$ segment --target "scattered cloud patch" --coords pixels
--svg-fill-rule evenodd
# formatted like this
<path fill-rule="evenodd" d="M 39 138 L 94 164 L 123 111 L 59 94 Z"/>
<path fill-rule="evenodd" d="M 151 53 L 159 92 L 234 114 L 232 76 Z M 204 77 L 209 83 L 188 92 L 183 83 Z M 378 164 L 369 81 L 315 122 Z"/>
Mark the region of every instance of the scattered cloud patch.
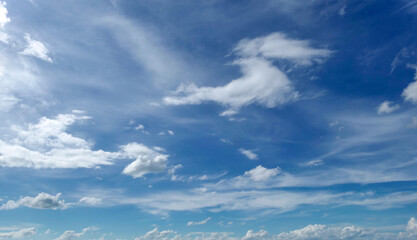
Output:
<path fill-rule="evenodd" d="M 234 50 L 235 54 L 242 57 L 263 57 L 269 59 L 276 59 L 289 60 L 297 63 L 310 65 L 314 61 L 319 62 L 323 59 L 329 57 L 332 53 L 330 50 L 313 48 L 309 41 L 303 40 L 289 39 L 284 33 L 276 32 L 263 37 L 260 37 L 252 39 L 242 39 L 237 45 Z"/>
<path fill-rule="evenodd" d="M 37 233 L 36 228 L 32 227 L 30 228 L 24 228 L 17 231 L 7 232 L 0 232 L 0 239 L 25 239 L 33 236 Z"/>
<path fill-rule="evenodd" d="M 253 152 L 252 150 L 248 150 L 241 148 L 240 147 L 239 152 L 244 155 L 249 159 L 252 160 L 256 160 L 258 159 L 258 155 L 254 153 Z"/>
<path fill-rule="evenodd" d="M 415 69 L 416 73 L 414 77 L 414 81 L 412 82 L 403 90 L 402 95 L 404 97 L 405 101 L 408 101 L 415 104 L 416 102 L 417 104 L 417 66 L 413 65 L 409 65 L 409 67 Z"/>
<path fill-rule="evenodd" d="M 186 234 L 177 234 L 177 232 L 172 230 L 160 231 L 156 228 L 142 236 L 135 239 L 138 240 L 190 240 L 211 239 L 234 240 L 383 240 L 413 240 L 417 235 L 416 229 L 414 228 L 416 223 L 415 218 L 411 218 L 407 225 L 405 232 L 382 232 L 372 228 L 365 228 L 351 225 L 339 227 L 330 226 L 319 224 L 314 224 L 308 225 L 302 228 L 293 230 L 288 232 L 284 232 L 277 234 L 270 234 L 267 230 L 262 229 L 257 232 L 249 229 L 243 237 L 234 236 L 234 233 L 226 232 L 194 232 Z"/>
<path fill-rule="evenodd" d="M 147 174 L 152 173 L 160 173 L 164 172 L 167 166 L 168 155 L 159 152 L 151 149 L 142 144 L 135 143 L 131 143 L 121 147 L 125 155 L 129 158 L 137 157 L 135 158 L 137 159 L 124 168 L 123 173 L 124 174 L 132 176 L 134 178 L 140 178 Z"/>
<path fill-rule="evenodd" d="M 158 228 L 154 228 L 153 230 L 148 232 L 143 236 L 141 236 L 134 239 L 137 240 L 154 240 L 171 239 L 167 237 L 171 236 L 176 234 L 176 232 L 169 230 L 162 231 L 158 231 Z"/>
<path fill-rule="evenodd" d="M 400 108 L 401 107 L 397 104 L 394 105 L 393 102 L 389 101 L 385 101 L 381 103 L 377 109 L 377 113 L 380 114 L 388 114 Z"/>
<path fill-rule="evenodd" d="M 25 39 L 27 43 L 27 45 L 23 51 L 21 52 L 23 55 L 32 56 L 51 63 L 53 62 L 49 55 L 49 51 L 43 43 L 39 41 L 35 40 L 33 40 L 29 34 L 25 34 Z"/>
<path fill-rule="evenodd" d="M 9 17 L 6 15 L 8 15 L 8 11 L 6 7 L 7 5 L 7 3 L 3 1 L 0 1 L 0 27 L 2 28 L 8 23 L 11 21 Z"/>
<path fill-rule="evenodd" d="M 137 130 L 144 130 L 144 125 L 140 124 L 133 129 Z"/>
<path fill-rule="evenodd" d="M 68 204 L 66 204 L 64 200 L 60 200 L 61 193 L 58 193 L 56 196 L 45 193 L 44 194 L 43 192 L 34 197 L 28 197 L 30 196 L 23 197 L 16 201 L 10 200 L 4 204 L 0 206 L 0 210 L 10 210 L 22 207 L 25 207 L 39 209 L 63 209 L 67 208 Z"/>
<path fill-rule="evenodd" d="M 268 108 L 272 108 L 281 105 L 297 100 L 299 98 L 299 94 L 292 85 L 286 74 L 279 69 L 273 64 L 272 60 L 286 60 L 299 65 L 310 65 L 314 62 L 319 62 L 330 55 L 331 51 L 324 49 L 318 49 L 311 47 L 308 41 L 290 39 L 284 33 L 273 33 L 264 37 L 241 40 L 234 49 L 234 53 L 237 58 L 231 63 L 240 67 L 242 73 L 242 77 L 236 79 L 223 86 L 215 87 L 198 87 L 194 84 L 180 85 L 172 95 L 164 98 L 163 103 L 170 105 L 179 105 L 200 104 L 204 102 L 215 102 L 229 108 L 219 115 L 224 116 L 229 116 L 237 113 L 240 108 L 255 103 Z"/>
<path fill-rule="evenodd" d="M 7 167 L 23 167 L 39 169 L 44 168 L 92 168 L 98 165 L 112 165 L 111 160 L 116 158 L 121 154 L 96 150 L 92 150 L 92 143 L 78 137 L 76 137 L 66 132 L 68 127 L 78 121 L 90 119 L 91 118 L 76 111 L 70 114 L 60 114 L 54 118 L 42 117 L 38 123 L 29 125 L 25 127 L 15 126 L 11 126 L 13 137 L 8 139 L 0 139 L 0 166 Z"/>
<path fill-rule="evenodd" d="M 84 139 L 72 135 L 66 132 L 68 127 L 78 121 L 87 120 L 92 117 L 84 115 L 83 111 L 75 110 L 70 114 L 60 114 L 54 118 L 42 117 L 38 123 L 29 125 L 23 128 L 19 126 L 11 126 L 13 137 L 5 140 L 0 139 L 0 166 L 7 167 L 22 167 L 39 169 L 44 168 L 94 168 L 100 165 L 112 165 L 115 159 L 136 159 L 123 170 L 123 173 L 135 177 L 141 177 L 146 174 L 163 172 L 166 166 L 168 155 L 159 153 L 158 148 L 154 150 L 136 142 L 121 146 L 119 152 L 108 152 L 101 150 L 92 150 L 93 144 Z"/>
<path fill-rule="evenodd" d="M 84 197 L 79 200 L 79 204 L 84 205 L 93 206 L 100 205 L 102 203 L 102 199 L 93 197 Z"/>
<path fill-rule="evenodd" d="M 96 229 L 94 228 L 88 227 L 90 228 L 84 228 L 81 232 L 77 233 L 74 231 L 70 230 L 66 231 L 59 237 L 54 240 L 71 240 L 78 239 L 84 236 L 88 231 L 92 231 Z"/>
<path fill-rule="evenodd" d="M 299 164 L 299 166 L 304 167 L 315 167 L 323 164 L 323 161 L 320 159 L 315 159 L 317 160 L 313 160 L 305 162 Z"/>
<path fill-rule="evenodd" d="M 255 181 L 264 181 L 275 176 L 279 174 L 281 170 L 279 167 L 271 169 L 268 169 L 260 165 L 255 168 L 246 172 L 245 172 L 244 176 L 246 176 Z"/>
<path fill-rule="evenodd" d="M 197 222 L 189 221 L 187 224 L 187 226 L 204 225 L 205 224 L 210 220 L 212 219 L 209 217 L 201 221 Z"/>

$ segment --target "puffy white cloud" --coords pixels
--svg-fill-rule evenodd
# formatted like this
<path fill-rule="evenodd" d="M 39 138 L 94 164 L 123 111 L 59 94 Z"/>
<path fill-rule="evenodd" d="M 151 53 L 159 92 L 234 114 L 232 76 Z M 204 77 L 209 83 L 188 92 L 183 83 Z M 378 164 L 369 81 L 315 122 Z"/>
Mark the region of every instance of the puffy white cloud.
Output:
<path fill-rule="evenodd" d="M 265 239 L 269 237 L 269 233 L 266 231 L 262 229 L 258 232 L 255 232 L 252 230 L 247 231 L 246 235 L 241 239 L 243 240 L 260 240 Z"/>
<path fill-rule="evenodd" d="M 54 240 L 72 240 L 77 239 L 83 236 L 86 232 L 91 231 L 96 229 L 92 228 L 88 227 L 90 228 L 85 228 L 79 233 L 74 232 L 76 231 L 69 231 L 71 230 L 66 231 L 59 237 Z"/>
<path fill-rule="evenodd" d="M 136 127 L 135 126 L 135 130 L 144 130 L 144 125 L 140 124 Z"/>
<path fill-rule="evenodd" d="M 29 34 L 26 34 L 25 37 L 26 43 L 27 41 L 27 45 L 25 48 L 21 53 L 24 55 L 31 56 L 38 58 L 51 63 L 53 62 L 49 55 L 49 51 L 42 42 L 35 40 L 33 40 Z"/>
<path fill-rule="evenodd" d="M 159 232 L 158 229 L 159 228 L 154 228 L 153 230 L 148 232 L 143 236 L 141 236 L 134 239 L 137 240 L 157 240 L 170 239 L 169 236 L 175 234 L 175 232 L 170 230 L 163 231 Z"/>
<path fill-rule="evenodd" d="M 0 1 L 0 26 L 2 29 L 5 25 L 6 24 L 10 22 L 11 21 L 9 17 L 6 15 L 8 15 L 8 11 L 6 7 L 6 2 L 2 1 Z"/>
<path fill-rule="evenodd" d="M 177 89 L 172 95 L 164 98 L 164 103 L 170 105 L 200 104 L 204 102 L 213 101 L 229 108 L 219 115 L 224 116 L 229 116 L 237 113 L 240 108 L 255 103 L 270 108 L 285 104 L 298 99 L 299 95 L 286 75 L 272 63 L 272 60 L 288 60 L 299 65 L 308 65 L 314 62 L 318 62 L 322 59 L 330 55 L 331 51 L 324 49 L 318 49 L 311 47 L 309 41 L 296 40 L 287 38 L 283 33 L 273 33 L 267 36 L 253 39 L 245 39 L 240 41 L 234 49 L 234 52 L 237 57 L 233 64 L 239 66 L 243 76 L 234 80 L 223 86 L 213 87 L 198 87 L 193 84 L 186 85 L 182 84 Z"/>
<path fill-rule="evenodd" d="M 54 118 L 42 117 L 38 123 L 34 124 L 29 124 L 23 128 L 19 126 L 12 126 L 12 137 L 5 139 L 0 139 L 0 166 L 7 167 L 23 167 L 39 169 L 44 168 L 92 168 L 102 165 L 112 165 L 115 159 L 136 159 L 124 169 L 123 173 L 137 178 L 149 173 L 159 173 L 165 171 L 168 155 L 159 153 L 158 150 L 153 150 L 141 144 L 135 143 L 131 143 L 121 146 L 119 152 L 108 152 L 101 150 L 92 150 L 93 144 L 81 138 L 72 135 L 66 132 L 68 127 L 78 121 L 90 119 L 90 117 L 85 115 L 83 111 L 75 110 L 70 114 L 60 114 Z"/>
<path fill-rule="evenodd" d="M 329 227 L 325 225 L 309 225 L 303 228 L 295 230 L 287 233 L 282 233 L 277 236 L 279 240 L 322 240 L 345 239 L 368 239 L 373 237 L 374 231 L 356 227 L 352 226 L 342 227 Z"/>
<path fill-rule="evenodd" d="M 134 178 L 138 178 L 142 177 L 146 174 L 151 173 L 159 173 L 164 172 L 167 166 L 168 155 L 160 153 L 149 148 L 144 145 L 136 143 L 131 143 L 121 147 L 123 154 L 130 158 L 136 157 L 136 160 L 131 163 L 123 169 L 123 174 L 129 175 Z"/>
<path fill-rule="evenodd" d="M 17 239 L 28 238 L 36 234 L 36 228 L 32 227 L 31 228 L 27 228 L 21 229 L 17 231 L 7 232 L 0 232 L 0 239 Z"/>
<path fill-rule="evenodd" d="M 394 105 L 393 102 L 389 101 L 385 101 L 381 103 L 377 109 L 377 113 L 380 114 L 388 114 L 400 108 L 401 107 L 397 104 Z"/>
<path fill-rule="evenodd" d="M 25 167 L 38 169 L 43 168 L 91 168 L 100 165 L 108 165 L 112 164 L 111 160 L 116 158 L 121 154 L 117 153 L 107 152 L 100 150 L 92 150 L 92 144 L 81 138 L 75 137 L 65 131 L 68 127 L 78 121 L 85 120 L 91 118 L 76 111 L 70 114 L 60 114 L 54 118 L 42 117 L 38 123 L 34 124 L 30 124 L 24 128 L 17 126 L 12 126 L 12 131 L 13 137 L 8 139 L 0 139 L 0 166 L 7 167 Z"/>
<path fill-rule="evenodd" d="M 279 167 L 272 169 L 268 169 L 260 165 L 255 168 L 251 170 L 245 172 L 244 176 L 246 176 L 255 181 L 264 181 L 279 174 L 281 169 Z"/>
<path fill-rule="evenodd" d="M 247 157 L 248 159 L 253 160 L 257 160 L 258 158 L 257 154 L 253 153 L 253 151 L 244 149 L 242 148 L 240 148 L 239 151 L 241 153 Z"/>
<path fill-rule="evenodd" d="M 211 221 L 211 218 L 209 217 L 201 221 L 196 222 L 190 221 L 187 223 L 187 226 L 202 225 L 206 224 L 210 219 Z"/>
<path fill-rule="evenodd" d="M 40 209 L 63 209 L 67 207 L 67 205 L 64 200 L 60 200 L 61 193 L 58 193 L 56 196 L 45 193 L 44 194 L 43 192 L 34 197 L 28 197 L 30 196 L 23 197 L 16 201 L 10 200 L 4 204 L 0 206 L 0 210 L 8 210 L 15 209 L 20 207 L 24 207 Z"/>
<path fill-rule="evenodd" d="M 410 231 L 407 226 L 407 232 L 391 233 L 393 232 L 379 232 L 374 229 L 368 228 L 370 229 L 355 226 L 335 227 L 317 224 L 313 224 L 305 227 L 288 232 L 284 232 L 277 234 L 271 234 L 262 229 L 257 232 L 250 230 L 242 237 L 233 236 L 233 233 L 221 232 L 200 232 L 184 234 L 185 235 L 179 234 L 172 230 L 163 231 L 159 232 L 157 228 L 147 233 L 143 236 L 136 238 L 136 240 L 413 240 L 416 236 L 414 230 Z M 415 219 L 413 218 L 409 220 L 408 226 L 415 223 Z"/>
<path fill-rule="evenodd" d="M 237 109 L 253 103 L 257 103 L 270 108 L 290 102 L 298 98 L 298 92 L 294 91 L 289 80 L 286 75 L 277 68 L 273 66 L 271 62 L 260 58 L 245 58 L 234 61 L 234 64 L 240 66 L 243 74 L 241 78 L 236 79 L 224 86 L 216 87 L 198 87 L 193 84 L 187 85 L 180 85 L 174 95 L 164 98 L 164 103 L 171 105 L 198 104 L 209 101 L 217 102 L 232 109 L 227 111 L 223 115 L 230 112 L 235 113 Z"/>
<path fill-rule="evenodd" d="M 414 81 L 412 82 L 403 90 L 402 95 L 404 97 L 405 101 L 408 101 L 413 103 L 417 103 L 417 66 L 412 65 L 408 67 L 410 67 L 415 69 L 416 73 L 414 77 Z"/>
<path fill-rule="evenodd" d="M 412 217 L 408 222 L 406 229 L 408 231 L 406 232 L 413 233 L 416 235 L 417 235 L 417 222 L 416 218 Z"/>
<path fill-rule="evenodd" d="M 311 64 L 311 61 L 317 61 L 331 55 L 331 51 L 326 49 L 318 49 L 311 47 L 309 41 L 292 39 L 288 38 L 285 34 L 277 32 L 279 33 L 273 33 L 266 36 L 253 39 L 242 39 L 237 45 L 234 50 L 237 55 L 244 57 L 256 57 L 260 56 L 265 58 L 289 60 L 302 64 Z"/>

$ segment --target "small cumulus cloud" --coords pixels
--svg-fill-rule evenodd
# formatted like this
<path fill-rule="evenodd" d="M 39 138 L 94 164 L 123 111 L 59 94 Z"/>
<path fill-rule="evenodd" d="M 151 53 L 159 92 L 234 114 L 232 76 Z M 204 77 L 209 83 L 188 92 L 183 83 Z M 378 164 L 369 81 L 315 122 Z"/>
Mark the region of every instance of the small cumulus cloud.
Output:
<path fill-rule="evenodd" d="M 32 227 L 30 228 L 24 228 L 16 231 L 8 232 L 0 232 L 0 239 L 26 239 L 33 236 L 37 233 L 36 228 Z"/>
<path fill-rule="evenodd" d="M 248 150 L 241 148 L 240 147 L 239 152 L 245 156 L 249 159 L 252 160 L 256 160 L 258 159 L 258 155 L 253 152 L 252 150 Z"/>
<path fill-rule="evenodd" d="M 51 63 L 53 62 L 49 55 L 49 51 L 43 43 L 39 41 L 35 40 L 33 40 L 29 34 L 25 34 L 25 39 L 27 43 L 27 45 L 23 51 L 21 52 L 23 55 L 32 56 Z"/>
<path fill-rule="evenodd" d="M 244 176 L 248 177 L 253 180 L 256 181 L 264 181 L 275 176 L 279 174 L 281 170 L 279 167 L 271 169 L 268 169 L 260 165 L 255 168 L 251 170 L 245 172 Z"/>
<path fill-rule="evenodd" d="M 204 225 L 205 224 L 210 220 L 212 219 L 209 217 L 201 221 L 196 222 L 190 221 L 187 223 L 187 226 Z"/>
<path fill-rule="evenodd" d="M 64 200 L 60 200 L 61 193 L 54 195 L 56 196 L 41 192 L 37 196 L 33 197 L 25 196 L 27 197 L 22 197 L 16 201 L 10 200 L 4 204 L 0 206 L 0 210 L 10 210 L 22 207 L 25 207 L 39 209 L 63 209 L 67 208 L 68 204 L 66 204 Z"/>
<path fill-rule="evenodd" d="M 397 104 L 394 105 L 393 102 L 389 101 L 385 101 L 381 103 L 377 109 L 377 113 L 380 114 L 388 114 L 395 111 L 396 110 L 400 108 L 401 107 Z"/>

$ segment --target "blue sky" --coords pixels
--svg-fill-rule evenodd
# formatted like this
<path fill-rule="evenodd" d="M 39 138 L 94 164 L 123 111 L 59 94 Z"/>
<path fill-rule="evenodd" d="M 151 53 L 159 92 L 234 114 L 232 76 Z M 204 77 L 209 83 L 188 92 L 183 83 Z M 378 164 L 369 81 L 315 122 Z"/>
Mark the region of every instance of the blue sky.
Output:
<path fill-rule="evenodd" d="M 417 0 L 345 0 L 179 1 L 102 1 L 2 0 L 0 4 L 0 239 L 138 239 L 226 239 L 230 240 L 370 239 L 415 239 L 417 235 L 417 131 Z"/>

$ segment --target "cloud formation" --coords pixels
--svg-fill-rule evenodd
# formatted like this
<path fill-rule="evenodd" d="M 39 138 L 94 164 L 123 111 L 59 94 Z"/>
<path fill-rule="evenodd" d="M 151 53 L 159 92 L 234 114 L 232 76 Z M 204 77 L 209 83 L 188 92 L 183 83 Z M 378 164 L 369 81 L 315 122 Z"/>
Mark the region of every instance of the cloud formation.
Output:
<path fill-rule="evenodd" d="M 249 229 L 243 237 L 236 237 L 233 233 L 219 232 L 203 232 L 183 234 L 178 234 L 172 230 L 160 231 L 156 228 L 135 240 L 201 240 L 205 239 L 210 240 L 214 239 L 229 240 L 383 240 L 413 240 L 417 235 L 417 231 L 414 229 L 409 229 L 410 225 L 415 226 L 415 218 L 411 218 L 407 225 L 406 231 L 397 233 L 383 232 L 379 232 L 371 228 L 364 228 L 356 226 L 351 226 L 337 227 L 318 224 L 309 225 L 302 228 L 287 232 L 283 232 L 278 234 L 271 234 L 262 229 L 257 232 Z"/>
<path fill-rule="evenodd" d="M 91 119 L 83 111 L 75 110 L 70 114 L 60 114 L 53 118 L 42 117 L 37 124 L 30 124 L 26 127 L 15 126 L 11 126 L 13 137 L 6 139 L 0 139 L 0 166 L 5 167 L 22 167 L 38 169 L 47 168 L 92 168 L 101 165 L 112 165 L 115 159 L 137 159 L 123 169 L 123 173 L 137 178 L 149 173 L 159 173 L 165 171 L 168 158 L 168 154 L 163 154 L 149 148 L 144 145 L 135 142 L 120 146 L 119 152 L 108 152 L 101 150 L 93 150 L 93 144 L 81 138 L 72 135 L 66 132 L 68 127 L 76 122 Z"/>
<path fill-rule="evenodd" d="M 8 11 L 6 7 L 6 2 L 2 1 L 0 1 L 0 27 L 2 28 L 8 23 L 11 21 L 9 17 L 6 15 L 8 15 Z"/>
<path fill-rule="evenodd" d="M 59 237 L 54 240 L 72 240 L 80 238 L 86 233 L 86 232 L 91 231 L 96 229 L 90 227 L 88 228 L 84 228 L 80 233 L 76 233 L 75 231 L 70 230 L 66 231 Z"/>
<path fill-rule="evenodd" d="M 131 143 L 121 147 L 122 151 L 128 158 L 132 158 L 136 157 L 137 159 L 124 168 L 123 173 L 124 174 L 132 176 L 134 178 L 138 178 L 142 177 L 146 174 L 151 173 L 160 173 L 165 171 L 167 166 L 168 155 L 159 152 L 151 149 L 141 144 L 135 143 Z"/>
<path fill-rule="evenodd" d="M 202 225 L 206 224 L 210 219 L 211 221 L 211 218 L 209 217 L 203 220 L 198 222 L 189 221 L 187 224 L 187 226 Z"/>
<path fill-rule="evenodd" d="M 241 153 L 247 157 L 248 159 L 253 160 L 257 160 L 258 158 L 257 154 L 253 153 L 253 151 L 252 150 L 248 150 L 241 148 L 239 150 L 240 154 Z"/>
<path fill-rule="evenodd" d="M 412 68 L 416 71 L 414 78 L 414 81 L 412 82 L 403 90 L 402 95 L 404 97 L 405 101 L 408 101 L 415 104 L 417 103 L 417 66 L 412 65 L 408 66 Z"/>
<path fill-rule="evenodd" d="M 393 102 L 389 101 L 385 101 L 381 103 L 378 108 L 377 111 L 378 114 L 388 114 L 395 111 L 396 110 L 400 108 L 401 107 L 397 104 L 394 105 Z"/>
<path fill-rule="evenodd" d="M 38 196 L 33 197 L 25 196 L 27 197 L 22 197 L 16 201 L 10 200 L 4 204 L 0 206 L 0 210 L 10 210 L 22 207 L 25 207 L 39 209 L 64 209 L 69 205 L 67 204 L 66 204 L 64 200 L 60 200 L 61 193 L 56 194 L 55 196 L 43 192 L 36 195 Z"/>
<path fill-rule="evenodd" d="M 281 170 L 279 167 L 271 169 L 268 169 L 260 165 L 255 168 L 246 172 L 245 172 L 244 176 L 246 176 L 255 181 L 264 181 L 279 174 Z"/>
<path fill-rule="evenodd" d="M 43 43 L 39 41 L 35 40 L 32 39 L 30 35 L 26 33 L 25 38 L 27 44 L 24 50 L 21 52 L 23 55 L 32 56 L 51 63 L 53 62 L 50 56 L 49 55 L 49 51 Z"/>
<path fill-rule="evenodd" d="M 19 239 L 28 238 L 36 234 L 36 228 L 32 227 L 30 228 L 24 228 L 17 231 L 7 232 L 0 232 L 0 239 Z"/>
<path fill-rule="evenodd" d="M 235 48 L 234 52 L 237 58 L 232 64 L 239 66 L 242 73 L 242 77 L 238 78 L 223 86 L 213 87 L 198 87 L 194 84 L 184 85 L 180 85 L 176 91 L 170 96 L 163 98 L 164 104 L 173 105 L 200 104 L 204 102 L 214 101 L 229 108 L 220 115 L 224 116 L 229 116 L 237 113 L 240 108 L 255 103 L 268 108 L 272 108 L 281 105 L 297 100 L 300 94 L 294 89 L 293 85 L 285 73 L 280 70 L 273 64 L 272 60 L 287 60 L 300 65 L 308 65 L 329 56 L 331 51 L 324 49 L 318 49 L 311 47 L 308 41 L 302 41 L 287 38 L 283 33 L 273 33 L 268 36 L 257 38 L 251 40 L 245 39 L 239 42 Z"/>

